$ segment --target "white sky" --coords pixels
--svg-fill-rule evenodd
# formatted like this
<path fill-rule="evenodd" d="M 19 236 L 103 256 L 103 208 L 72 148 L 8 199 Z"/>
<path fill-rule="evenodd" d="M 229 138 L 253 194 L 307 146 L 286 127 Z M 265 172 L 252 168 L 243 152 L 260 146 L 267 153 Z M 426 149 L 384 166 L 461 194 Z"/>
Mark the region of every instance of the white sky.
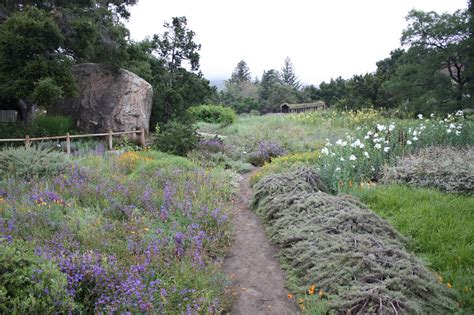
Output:
<path fill-rule="evenodd" d="M 238 62 L 243 59 L 247 62 L 253 77 L 257 76 L 261 78 L 263 70 L 276 69 L 280 70 L 286 56 L 290 57 L 300 81 L 306 84 L 316 84 L 340 76 L 348 79 L 354 75 L 375 71 L 376 62 L 389 56 L 390 51 L 400 47 L 401 32 L 407 25 L 405 18 L 409 10 L 414 8 L 426 11 L 450 12 L 467 7 L 467 0 L 295 0 L 291 1 L 273 0 L 177 0 L 171 1 L 139 0 L 138 4 L 131 8 L 131 18 L 127 24 L 133 40 L 141 40 L 156 33 L 164 33 L 163 23 L 176 16 L 187 16 L 188 27 L 196 33 L 195 42 L 202 45 L 200 52 L 200 62 L 201 70 L 207 79 L 228 79 Z"/>

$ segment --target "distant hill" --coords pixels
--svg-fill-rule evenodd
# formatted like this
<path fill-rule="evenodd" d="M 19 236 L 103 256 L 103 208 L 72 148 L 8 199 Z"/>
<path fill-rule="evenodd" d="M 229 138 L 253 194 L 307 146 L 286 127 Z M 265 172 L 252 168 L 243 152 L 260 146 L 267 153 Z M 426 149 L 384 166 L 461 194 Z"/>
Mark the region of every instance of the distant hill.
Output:
<path fill-rule="evenodd" d="M 219 91 L 223 90 L 225 87 L 225 80 L 223 79 L 209 79 L 210 83 L 211 86 L 215 86 Z"/>

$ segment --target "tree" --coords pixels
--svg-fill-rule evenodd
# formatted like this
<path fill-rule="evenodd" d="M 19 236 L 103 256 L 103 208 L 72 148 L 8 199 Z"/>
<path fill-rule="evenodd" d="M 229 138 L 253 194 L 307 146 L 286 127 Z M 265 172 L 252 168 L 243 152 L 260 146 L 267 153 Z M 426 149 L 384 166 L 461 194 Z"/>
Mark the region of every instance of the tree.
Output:
<path fill-rule="evenodd" d="M 459 10 L 451 14 L 445 13 L 440 15 L 435 12 L 425 12 L 416 10 L 412 10 L 407 17 L 409 24 L 408 28 L 403 31 L 401 41 L 403 45 L 431 51 L 438 54 L 443 64 L 436 65 L 440 71 L 442 66 L 445 72 L 457 86 L 456 101 L 461 101 L 465 95 L 465 87 L 474 78 L 470 69 L 466 71 L 466 67 L 473 67 L 467 63 L 472 50 L 469 43 L 471 35 L 469 25 L 469 14 L 468 10 Z"/>
<path fill-rule="evenodd" d="M 240 84 L 246 82 L 250 82 L 251 80 L 251 74 L 249 68 L 247 64 L 244 60 L 241 60 L 237 65 L 233 72 L 232 72 L 230 80 L 229 78 L 229 83 L 234 84 Z"/>
<path fill-rule="evenodd" d="M 164 27 L 168 30 L 162 35 L 154 35 L 153 39 L 156 44 L 158 54 L 162 59 L 166 61 L 168 69 L 173 73 L 182 68 L 183 62 L 187 62 L 190 66 L 190 70 L 194 72 L 199 70 L 199 61 L 200 57 L 198 52 L 201 46 L 195 43 L 194 40 L 195 33 L 187 28 L 187 19 L 184 17 L 173 17 L 171 23 L 165 22 Z"/>
<path fill-rule="evenodd" d="M 199 53 L 200 45 L 194 42 L 195 33 L 191 30 L 187 28 L 187 19 L 184 17 L 173 17 L 171 23 L 165 22 L 164 26 L 167 29 L 163 35 L 154 35 L 151 44 L 151 48 L 160 58 L 149 55 L 150 68 L 152 79 L 152 83 L 154 90 L 154 95 L 151 124 L 160 123 L 165 123 L 173 119 L 179 119 L 184 117 L 187 108 L 206 102 L 206 100 L 215 96 L 216 92 L 215 88 L 210 87 L 209 81 L 204 78 L 199 70 Z M 147 44 L 143 44 L 141 48 L 146 50 L 150 48 Z"/>
<path fill-rule="evenodd" d="M 281 70 L 281 80 L 283 84 L 293 88 L 297 90 L 298 89 L 300 88 L 300 84 L 295 73 L 293 65 L 290 58 L 286 57 L 284 61 L 284 64 Z"/>
<path fill-rule="evenodd" d="M 278 112 L 280 109 L 280 105 L 285 102 L 294 103 L 298 100 L 297 95 L 297 91 L 293 88 L 287 85 L 284 85 L 281 80 L 281 75 L 275 68 L 264 72 L 260 83 L 259 100 L 262 105 L 261 112 Z"/>
<path fill-rule="evenodd" d="M 18 99 L 28 99 L 37 101 L 42 105 L 49 105 L 62 96 L 71 96 L 75 94 L 76 90 L 73 77 L 70 69 L 71 61 L 61 53 L 61 47 L 64 42 L 64 38 L 54 20 L 44 11 L 34 8 L 29 8 L 26 10 L 13 13 L 0 26 L 0 96 Z"/>

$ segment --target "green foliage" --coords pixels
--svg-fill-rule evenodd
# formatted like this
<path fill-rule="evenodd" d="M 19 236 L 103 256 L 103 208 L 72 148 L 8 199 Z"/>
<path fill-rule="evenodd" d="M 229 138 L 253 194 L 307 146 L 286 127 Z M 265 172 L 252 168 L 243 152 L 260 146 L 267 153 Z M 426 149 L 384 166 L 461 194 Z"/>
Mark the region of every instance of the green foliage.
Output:
<path fill-rule="evenodd" d="M 22 314 L 31 313 L 66 313 L 74 309 L 74 305 L 72 300 L 66 290 L 67 280 L 65 274 L 61 273 L 58 266 L 51 262 L 36 255 L 32 247 L 25 242 L 17 241 L 10 243 L 4 241 L 0 243 L 0 313 Z"/>
<path fill-rule="evenodd" d="M 474 241 L 474 236 L 472 232 L 474 228 L 474 198 L 469 196 L 456 195 L 444 193 L 433 189 L 424 189 L 398 185 L 379 186 L 363 189 L 359 189 L 354 192 L 365 203 L 372 209 L 391 223 L 405 236 L 409 238 L 408 248 L 421 256 L 430 264 L 430 268 L 439 274 L 438 281 L 450 286 L 457 291 L 460 298 L 461 307 L 465 309 L 466 314 L 474 312 L 474 252 L 472 248 Z"/>
<path fill-rule="evenodd" d="M 410 155 L 402 157 L 398 159 L 395 166 L 387 167 L 383 170 L 384 175 L 381 182 L 388 183 L 406 183 L 413 186 L 437 188 L 447 192 L 463 192 L 468 193 L 474 191 L 474 170 L 469 161 L 474 160 L 474 148 L 462 149 L 457 149 L 449 147 L 428 147 Z"/>
<path fill-rule="evenodd" d="M 24 11 L 14 13 L 5 20 L 0 26 L 0 94 L 4 97 L 36 99 L 47 104 L 61 95 L 72 96 L 77 92 L 70 68 L 71 64 L 69 57 L 56 53 L 64 42 L 64 37 L 57 25 L 50 15 L 43 11 L 35 8 L 29 8 Z"/>
<path fill-rule="evenodd" d="M 52 105 L 53 103 L 61 98 L 63 93 L 61 87 L 56 84 L 52 78 L 46 78 L 38 81 L 37 85 L 33 91 L 32 98 L 35 102 L 41 106 L 47 107 Z"/>
<path fill-rule="evenodd" d="M 267 226 L 270 239 L 282 249 L 280 255 L 297 280 L 292 290 L 313 303 L 327 302 L 331 310 L 340 313 L 354 312 L 369 313 L 420 313 L 445 312 L 450 313 L 456 311 L 455 292 L 435 282 L 436 278 L 415 257 L 404 250 L 405 240 L 384 220 L 349 195 L 333 196 L 321 191 L 321 179 L 309 181 L 319 177 L 313 172 L 299 170 L 289 173 L 264 177 L 255 187 L 253 205 L 261 219 Z M 319 291 L 319 298 L 306 298 L 306 294 L 313 295 Z"/>
<path fill-rule="evenodd" d="M 197 121 L 203 121 L 209 123 L 217 123 L 225 126 L 233 123 L 237 118 L 236 114 L 231 108 L 218 105 L 201 105 L 193 107 L 188 109 L 189 114 Z"/>
<path fill-rule="evenodd" d="M 48 115 L 42 115 L 35 119 L 32 123 L 35 127 L 34 128 L 42 131 L 43 136 L 62 136 L 67 135 L 65 134 L 74 130 L 74 122 L 73 117 L 56 115 L 52 116 Z"/>
<path fill-rule="evenodd" d="M 193 149 L 198 142 L 199 138 L 194 125 L 188 122 L 182 122 L 174 120 L 167 123 L 160 128 L 159 132 L 155 133 L 153 141 L 153 146 L 160 151 L 177 155 L 185 156 L 187 152 Z"/>
<path fill-rule="evenodd" d="M 51 177 L 57 175 L 69 165 L 68 157 L 63 153 L 52 151 L 39 144 L 38 146 L 11 148 L 7 148 L 0 151 L 0 173 L 1 177 L 13 177 L 28 180 L 36 178 Z"/>

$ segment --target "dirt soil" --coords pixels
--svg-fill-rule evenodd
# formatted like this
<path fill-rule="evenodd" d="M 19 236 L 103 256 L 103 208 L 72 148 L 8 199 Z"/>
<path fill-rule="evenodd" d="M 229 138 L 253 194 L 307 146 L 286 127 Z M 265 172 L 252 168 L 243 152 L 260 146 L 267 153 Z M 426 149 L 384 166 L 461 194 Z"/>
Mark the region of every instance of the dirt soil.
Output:
<path fill-rule="evenodd" d="M 277 254 L 276 248 L 270 245 L 267 239 L 263 228 L 254 212 L 250 210 L 249 206 L 252 195 L 249 179 L 253 172 L 244 175 L 241 186 L 233 211 L 233 219 L 235 238 L 234 243 L 225 260 L 223 270 L 232 281 L 232 290 L 237 299 L 228 314 L 243 314 L 247 315 L 262 314 L 298 314 L 298 308 L 294 300 L 288 298 L 288 291 L 284 288 L 285 282 L 285 273 L 281 268 L 276 258 Z"/>

